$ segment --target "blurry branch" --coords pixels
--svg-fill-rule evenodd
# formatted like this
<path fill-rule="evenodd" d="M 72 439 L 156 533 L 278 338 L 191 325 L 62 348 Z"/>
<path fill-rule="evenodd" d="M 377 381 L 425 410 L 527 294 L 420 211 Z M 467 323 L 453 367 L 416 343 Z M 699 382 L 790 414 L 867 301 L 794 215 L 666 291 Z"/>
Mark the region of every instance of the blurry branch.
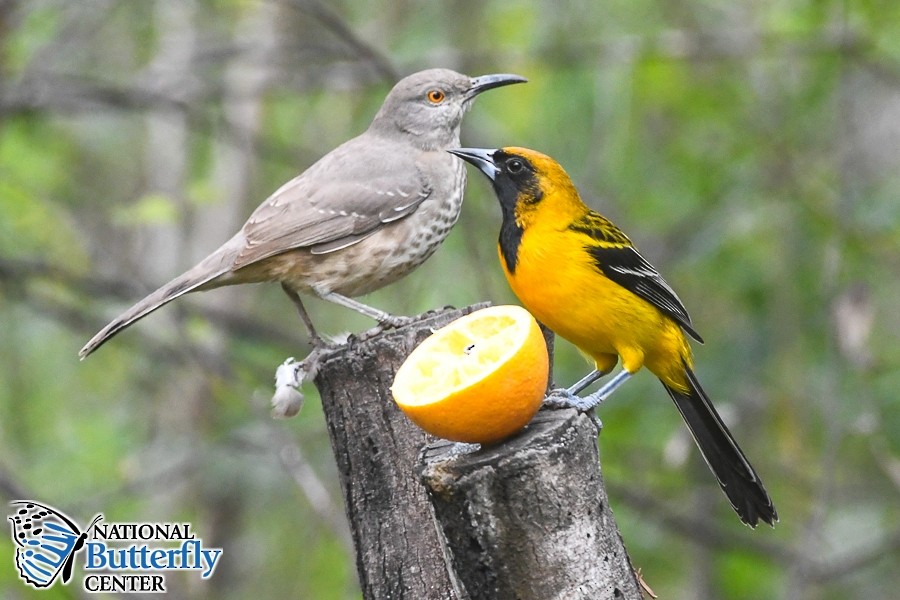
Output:
<path fill-rule="evenodd" d="M 758 538 L 741 535 L 737 529 L 724 529 L 715 525 L 711 520 L 686 517 L 673 512 L 668 505 L 651 495 L 628 488 L 607 483 L 611 495 L 620 497 L 632 509 L 659 523 L 667 529 L 679 535 L 692 540 L 708 548 L 723 551 L 749 551 L 782 564 L 795 564 L 807 582 L 822 583 L 850 575 L 882 560 L 890 560 L 891 555 L 900 554 L 900 529 L 885 534 L 865 547 L 855 549 L 827 559 L 816 558 L 781 544 L 762 541 Z"/>
<path fill-rule="evenodd" d="M 611 483 L 606 483 L 611 496 L 621 498 L 629 507 L 673 532 L 709 548 L 722 551 L 737 550 L 750 551 L 780 562 L 796 560 L 797 556 L 792 550 L 780 544 L 762 541 L 757 537 L 747 537 L 745 528 L 731 527 L 727 529 L 717 526 L 711 519 L 699 519 L 682 515 L 672 510 L 671 505 L 650 494 Z"/>
<path fill-rule="evenodd" d="M 118 279 L 78 274 L 61 267 L 39 260 L 17 259 L 0 256 L 0 283 L 4 283 L 4 288 L 15 286 L 24 287 L 33 280 L 43 279 L 58 284 L 62 284 L 69 290 L 96 300 L 136 301 L 152 290 L 129 279 Z M 271 343 L 292 348 L 303 347 L 306 341 L 303 336 L 293 334 L 280 327 L 228 310 L 194 306 L 182 301 L 181 306 L 191 306 L 188 312 L 199 314 L 217 327 L 233 335 L 265 343 Z M 105 319 L 94 320 L 87 316 L 88 310 L 78 310 L 78 318 L 66 321 L 77 329 L 94 330 L 105 324 Z M 30 298 L 36 296 L 25 291 L 25 295 Z M 298 332 L 303 328 L 298 326 Z"/>
<path fill-rule="evenodd" d="M 631 63 L 646 58 L 692 61 L 753 58 L 762 56 L 822 54 L 840 52 L 863 57 L 872 45 L 863 35 L 844 28 L 832 28 L 801 37 L 744 28 L 724 29 L 703 31 L 669 30 L 654 36 L 625 35 L 597 41 L 580 40 L 577 45 L 549 45 L 539 52 L 551 61 L 582 58 L 609 64 Z M 70 113 L 109 108 L 124 110 L 187 110 L 220 97 L 222 92 L 221 82 L 207 83 L 199 75 L 173 88 L 148 73 L 127 84 L 118 84 L 69 73 L 60 73 L 33 67 L 17 77 L 14 83 L 7 81 L 0 99 L 0 116 L 43 111 Z M 392 82 L 399 78 L 400 73 L 387 57 L 361 40 L 333 9 L 316 0 L 287 0 L 288 5 L 317 19 L 352 49 L 360 61 L 370 64 L 384 80 Z M 249 53 L 247 64 L 255 69 L 271 69 L 271 62 L 253 65 L 251 52 L 233 44 L 198 49 L 197 54 L 206 58 L 199 62 L 221 62 L 240 53 Z M 482 59 L 497 62 L 513 61 L 516 52 L 502 53 L 494 49 Z M 900 68 L 884 62 L 884 56 L 879 56 L 882 68 L 889 72 L 894 66 L 895 77 L 900 80 Z M 875 59 L 868 57 L 870 67 Z M 276 74 L 272 80 L 283 80 Z"/>
<path fill-rule="evenodd" d="M 889 449 L 885 441 L 889 434 L 885 432 L 884 437 L 875 438 L 871 440 L 869 445 L 871 453 L 876 463 L 894 487 L 896 491 L 900 492 L 900 458 L 894 456 Z"/>
<path fill-rule="evenodd" d="M 176 458 L 168 459 L 165 465 L 160 465 L 157 460 L 151 464 L 142 466 L 138 471 L 140 476 L 129 479 L 121 485 L 104 490 L 100 490 L 92 496 L 84 497 L 71 507 L 75 511 L 86 515 L 98 507 L 114 505 L 115 501 L 124 498 L 133 497 L 152 498 L 155 494 L 167 493 L 170 488 L 180 482 L 193 479 L 208 465 L 208 461 L 204 461 L 194 450 Z"/>
<path fill-rule="evenodd" d="M 5 502 L 20 499 L 28 499 L 32 497 L 19 482 L 13 479 L 12 475 L 5 469 L 0 469 L 0 494 Z"/>
<path fill-rule="evenodd" d="M 576 62 L 587 62 L 598 67 L 635 63 L 647 59 L 694 62 L 744 60 L 762 58 L 795 58 L 799 56 L 818 56 L 838 53 L 853 56 L 864 56 L 876 45 L 865 34 L 845 27 L 832 27 L 801 34 L 787 34 L 780 31 L 769 31 L 745 27 L 722 27 L 717 29 L 669 29 L 654 35 L 635 35 L 605 36 L 602 40 L 578 39 L 576 43 L 557 42 L 544 44 L 529 50 L 529 54 L 540 56 L 550 65 L 563 65 L 570 67 Z M 468 60 L 482 62 L 514 62 L 522 58 L 520 51 L 505 51 L 491 48 L 480 51 L 470 51 L 465 55 Z M 900 66 L 891 64 L 883 53 L 877 57 L 887 69 L 892 68 L 900 78 Z"/>
<path fill-rule="evenodd" d="M 4 116 L 45 112 L 64 114 L 95 111 L 101 109 L 132 110 L 161 110 L 184 111 L 213 97 L 212 90 L 196 91 L 192 95 L 176 98 L 160 87 L 117 84 L 82 75 L 44 71 L 27 72 L 15 85 L 8 85 L 0 101 L 0 113 Z"/>
<path fill-rule="evenodd" d="M 116 84 L 78 75 L 45 72 L 32 74 L 16 84 L 0 88 L 0 120 L 17 116 L 76 115 L 99 112 L 120 111 L 124 113 L 164 112 L 176 112 L 184 114 L 192 130 L 205 133 L 215 132 L 221 138 L 236 146 L 244 144 L 249 138 L 256 154 L 268 160 L 285 163 L 290 162 L 295 154 L 267 142 L 261 137 L 245 130 L 210 109 L 209 105 L 221 98 L 221 87 L 196 89 L 186 95 L 183 90 L 177 96 L 161 85 Z"/>
<path fill-rule="evenodd" d="M 171 85 L 149 76 L 145 81 L 118 83 L 78 74 L 34 70 L 14 80 L 0 80 L 0 121 L 15 117 L 41 117 L 49 115 L 73 116 L 113 111 L 125 113 L 168 112 L 183 114 L 192 130 L 207 133 L 215 131 L 220 138 L 236 146 L 244 145 L 249 141 L 254 153 L 267 160 L 284 163 L 292 163 L 296 153 L 289 152 L 255 132 L 250 132 L 211 109 L 211 105 L 221 102 L 224 90 L 221 82 L 206 84 L 199 78 L 194 78 L 173 90 Z M 320 82 L 314 81 L 306 85 L 295 85 L 292 89 L 298 93 L 314 88 Z M 251 99 L 259 95 L 261 90 L 242 90 Z M 269 65 L 255 65 L 248 60 L 248 69 L 262 69 Z M 222 56 L 230 56 L 234 52 L 222 51 Z M 232 100 L 242 99 L 232 93 Z"/>
<path fill-rule="evenodd" d="M 324 521 L 340 541 L 349 557 L 353 555 L 353 544 L 348 526 L 343 513 L 341 501 L 332 497 L 327 488 L 306 459 L 301 448 L 292 437 L 286 434 L 284 429 L 275 425 L 267 413 L 262 418 L 268 421 L 271 449 L 277 456 L 282 466 L 292 479 L 306 499 L 315 514 Z"/>
<path fill-rule="evenodd" d="M 343 510 L 341 500 L 334 498 L 306 458 L 301 447 L 278 421 L 273 420 L 268 410 L 269 399 L 260 394 L 253 403 L 259 422 L 263 425 L 262 436 L 256 434 L 250 439 L 243 437 L 234 437 L 229 440 L 228 447 L 239 453 L 251 455 L 251 460 L 256 460 L 259 455 L 274 455 L 285 472 L 290 476 L 297 488 L 321 523 L 328 528 L 341 544 L 348 556 L 352 556 L 354 551 L 349 529 Z"/>
<path fill-rule="evenodd" d="M 816 582 L 827 582 L 847 576 L 883 560 L 891 562 L 893 554 L 900 556 L 900 528 L 866 547 L 847 552 L 842 556 L 824 561 L 809 561 L 808 566 L 810 579 Z M 896 557 L 893 561 L 896 564 Z"/>
<path fill-rule="evenodd" d="M 69 56 L 81 45 L 88 46 L 95 42 L 94 31 L 103 21 L 107 12 L 102 10 L 86 11 L 68 11 L 66 22 L 59 36 L 38 50 L 25 70 L 3 79 L 0 89 L 0 117 L 43 112 L 69 114 L 106 109 L 135 111 L 146 110 L 181 111 L 195 114 L 204 103 L 222 98 L 225 83 L 218 79 L 203 78 L 203 74 L 238 59 L 253 72 L 283 71 L 259 80 L 267 86 L 267 81 L 290 81 L 296 86 L 304 86 L 297 79 L 284 77 L 291 74 L 301 65 L 309 69 L 308 61 L 297 60 L 298 48 L 275 48 L 271 54 L 278 54 L 290 60 L 278 70 L 272 55 L 257 53 L 258 44 L 251 39 L 241 43 L 209 43 L 193 52 L 197 58 L 181 68 L 185 73 L 173 79 L 168 71 L 152 64 L 142 71 L 134 74 L 131 81 L 119 83 L 65 71 L 56 64 L 70 65 L 70 61 L 59 58 Z M 316 0 L 286 0 L 286 4 L 315 19 L 341 40 L 361 63 L 370 65 L 381 79 L 391 84 L 400 78 L 400 74 L 387 57 L 360 38 L 335 10 Z M 323 60 L 336 58 L 334 50 L 317 46 L 308 46 L 309 54 Z M 244 90 L 252 97 L 260 96 L 261 89 Z M 319 85 L 319 81 L 311 78 L 309 86 Z M 10 26 L 4 18 L 0 26 Z"/>
<path fill-rule="evenodd" d="M 125 279 L 119 280 L 78 274 L 66 269 L 39 259 L 25 259 L 0 256 L 0 282 L 4 282 L 4 287 L 11 286 L 24 286 L 34 279 L 45 279 L 60 283 L 77 292 L 91 296 L 109 297 L 122 300 L 137 299 L 139 295 L 145 294 L 148 289 L 135 283 L 132 279 Z"/>
<path fill-rule="evenodd" d="M 393 84 L 401 77 L 400 72 L 393 65 L 388 57 L 360 38 L 341 16 L 338 12 L 319 0 L 287 0 L 286 4 L 295 8 L 300 12 L 311 16 L 317 20 L 340 39 L 356 53 L 356 55 L 373 66 L 381 78 L 387 83 Z"/>

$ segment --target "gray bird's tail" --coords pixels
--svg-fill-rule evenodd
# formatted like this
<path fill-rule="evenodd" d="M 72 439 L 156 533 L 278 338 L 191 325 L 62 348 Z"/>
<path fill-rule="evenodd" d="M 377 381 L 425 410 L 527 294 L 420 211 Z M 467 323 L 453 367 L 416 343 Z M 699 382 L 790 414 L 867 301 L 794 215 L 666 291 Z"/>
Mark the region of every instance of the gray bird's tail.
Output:
<path fill-rule="evenodd" d="M 83 360 L 113 336 L 167 303 L 187 293 L 198 289 L 229 271 L 239 248 L 234 242 L 239 234 L 201 262 L 186 272 L 167 283 L 141 300 L 108 324 L 89 340 L 79 352 L 79 357 Z"/>

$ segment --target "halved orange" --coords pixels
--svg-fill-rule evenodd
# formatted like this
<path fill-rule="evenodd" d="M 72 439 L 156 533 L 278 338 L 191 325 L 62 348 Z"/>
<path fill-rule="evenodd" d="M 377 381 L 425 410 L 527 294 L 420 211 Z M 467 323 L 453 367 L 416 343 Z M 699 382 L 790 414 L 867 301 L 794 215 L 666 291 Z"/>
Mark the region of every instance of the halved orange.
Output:
<path fill-rule="evenodd" d="M 544 397 L 549 373 L 549 359 L 546 345 L 540 329 L 533 316 L 523 308 L 509 305 L 485 308 L 460 318 L 433 333 L 412 352 L 397 372 L 391 390 L 396 403 L 411 420 L 428 433 L 453 441 L 488 444 L 507 438 L 527 425 L 538 410 Z"/>

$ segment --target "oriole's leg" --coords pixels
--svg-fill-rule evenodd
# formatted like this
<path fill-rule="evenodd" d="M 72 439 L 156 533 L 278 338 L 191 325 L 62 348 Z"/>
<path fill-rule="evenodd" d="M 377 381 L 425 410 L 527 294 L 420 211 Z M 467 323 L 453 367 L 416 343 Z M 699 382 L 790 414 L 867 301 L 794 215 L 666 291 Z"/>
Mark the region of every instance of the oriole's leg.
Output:
<path fill-rule="evenodd" d="M 367 305 L 351 298 L 332 292 L 327 292 L 320 290 L 314 288 L 313 291 L 321 298 L 357 312 L 375 320 L 381 325 L 391 327 L 399 327 L 409 323 L 411 319 L 407 317 L 395 316 L 376 308 Z"/>
<path fill-rule="evenodd" d="M 568 393 L 574 395 L 578 394 L 596 381 L 608 373 L 609 372 L 601 372 L 600 370 L 594 369 L 580 380 L 568 388 L 567 389 Z"/>
<path fill-rule="evenodd" d="M 579 398 L 575 408 L 582 411 L 587 411 L 597 406 L 607 398 L 626 381 L 631 377 L 632 373 L 623 368 L 621 371 L 597 391 L 583 398 Z"/>
<path fill-rule="evenodd" d="M 576 408 L 582 399 L 577 394 L 608 373 L 608 370 L 602 371 L 598 369 L 594 369 L 577 382 L 568 388 L 554 388 L 544 400 L 542 404 L 548 408 Z"/>
<path fill-rule="evenodd" d="M 595 369 L 567 389 L 563 388 L 557 388 L 551 391 L 543 403 L 549 408 L 567 408 L 576 407 L 581 400 L 577 395 L 596 381 L 611 372 L 618 360 L 618 356 L 614 354 L 600 355 L 595 358 Z"/>
<path fill-rule="evenodd" d="M 577 396 L 573 391 L 580 386 L 582 389 L 598 378 L 605 374 L 595 370 L 567 390 L 563 389 L 553 390 L 549 396 L 545 399 L 543 404 L 550 408 L 574 408 L 582 412 L 587 412 L 598 405 L 620 386 L 631 377 L 631 373 L 624 369 L 596 392 L 583 398 Z M 587 381 L 586 385 L 581 384 Z"/>
<path fill-rule="evenodd" d="M 313 345 L 316 346 L 322 342 L 322 338 L 318 334 L 304 306 L 298 293 L 282 282 L 282 288 L 294 304 L 303 322 L 307 329 Z"/>

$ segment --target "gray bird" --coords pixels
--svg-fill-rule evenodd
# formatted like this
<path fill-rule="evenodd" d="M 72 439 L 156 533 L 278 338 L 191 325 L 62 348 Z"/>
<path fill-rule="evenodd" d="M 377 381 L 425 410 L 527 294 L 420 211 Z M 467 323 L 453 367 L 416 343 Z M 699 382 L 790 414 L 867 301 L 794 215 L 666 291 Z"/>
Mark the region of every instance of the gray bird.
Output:
<path fill-rule="evenodd" d="M 170 301 L 186 293 L 234 284 L 279 281 L 297 308 L 315 343 L 321 341 L 300 299 L 299 293 L 310 294 L 360 312 L 386 326 L 396 326 L 403 320 L 350 298 L 377 290 L 407 275 L 433 254 L 458 219 L 466 181 L 464 163 L 445 151 L 460 146 L 460 127 L 463 116 L 479 93 L 493 88 L 527 81 L 521 76 L 497 73 L 473 78 L 445 69 L 432 69 L 410 75 L 395 84 L 367 130 L 327 154 L 301 174 L 282 186 L 256 209 L 238 233 L 194 267 L 141 300 L 98 332 L 78 353 L 82 360 L 115 334 Z"/>

